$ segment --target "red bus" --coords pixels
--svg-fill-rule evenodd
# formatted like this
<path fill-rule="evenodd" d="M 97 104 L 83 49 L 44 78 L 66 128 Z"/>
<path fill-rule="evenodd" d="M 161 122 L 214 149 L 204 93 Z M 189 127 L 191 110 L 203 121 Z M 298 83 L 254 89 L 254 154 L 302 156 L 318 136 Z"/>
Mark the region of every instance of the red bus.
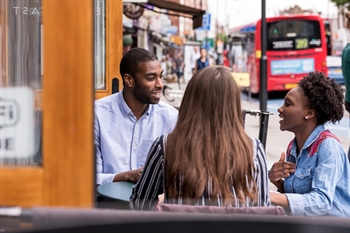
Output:
<path fill-rule="evenodd" d="M 266 49 L 267 63 L 267 87 L 268 91 L 280 91 L 292 89 L 302 77 L 313 71 L 321 71 L 327 75 L 326 59 L 327 55 L 327 45 L 325 28 L 323 20 L 319 15 L 290 15 L 288 16 L 282 16 L 266 18 L 267 30 L 267 45 Z M 260 89 L 260 69 L 261 47 L 261 40 L 260 36 L 261 30 L 261 19 L 258 22 L 241 27 L 235 32 L 246 35 L 242 38 L 242 51 L 246 60 L 244 70 L 250 74 L 251 93 L 259 93 Z"/>

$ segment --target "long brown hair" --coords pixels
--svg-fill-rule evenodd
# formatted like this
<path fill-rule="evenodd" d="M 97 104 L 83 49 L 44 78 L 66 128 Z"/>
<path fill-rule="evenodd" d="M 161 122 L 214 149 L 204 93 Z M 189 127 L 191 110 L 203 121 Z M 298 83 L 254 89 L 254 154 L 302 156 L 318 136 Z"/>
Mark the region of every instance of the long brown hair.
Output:
<path fill-rule="evenodd" d="M 225 206 L 234 204 L 235 198 L 232 192 L 232 186 L 238 200 L 244 203 L 247 198 L 256 199 L 257 192 L 253 174 L 254 169 L 252 140 L 243 129 L 241 109 L 240 90 L 228 69 L 221 66 L 210 66 L 199 71 L 192 77 L 187 86 L 179 111 L 178 121 L 174 130 L 168 137 L 165 156 L 166 178 L 166 186 L 167 196 L 170 200 L 181 196 L 184 204 L 192 204 L 208 191 L 208 184 L 212 191 L 208 197 L 213 199 L 222 198 Z"/>

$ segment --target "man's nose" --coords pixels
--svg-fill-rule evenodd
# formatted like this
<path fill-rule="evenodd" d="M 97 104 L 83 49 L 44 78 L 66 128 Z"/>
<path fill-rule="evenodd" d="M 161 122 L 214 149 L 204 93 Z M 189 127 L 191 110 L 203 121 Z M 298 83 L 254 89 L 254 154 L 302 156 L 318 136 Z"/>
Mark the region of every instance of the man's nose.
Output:
<path fill-rule="evenodd" d="M 162 77 L 157 77 L 156 82 L 156 87 L 164 88 L 163 87 L 164 85 Z"/>

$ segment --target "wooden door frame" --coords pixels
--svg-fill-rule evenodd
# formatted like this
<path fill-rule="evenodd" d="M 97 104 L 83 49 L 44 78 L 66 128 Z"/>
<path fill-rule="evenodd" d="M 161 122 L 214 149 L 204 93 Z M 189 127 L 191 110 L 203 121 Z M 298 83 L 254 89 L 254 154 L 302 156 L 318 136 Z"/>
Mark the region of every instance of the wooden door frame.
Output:
<path fill-rule="evenodd" d="M 119 71 L 119 64 L 123 54 L 122 53 L 123 39 L 122 41 L 123 31 L 123 24 L 122 20 L 123 10 L 123 4 L 122 0 L 106 0 L 106 56 L 106 90 L 95 90 L 95 98 L 98 99 L 112 94 L 112 82 L 113 78 L 119 78 L 119 91 L 122 87 L 122 83 Z"/>
<path fill-rule="evenodd" d="M 12 167 L 4 166 L 0 167 L 0 205 L 13 205 L 25 207 L 30 207 L 39 205 L 52 206 L 90 207 L 94 206 L 95 172 L 95 162 L 93 138 L 93 102 L 94 98 L 93 79 L 93 23 L 94 17 L 93 0 L 76 1 L 68 0 L 53 1 L 49 0 L 43 0 L 44 49 L 43 108 L 43 165 L 39 167 Z M 121 7 L 114 15 L 121 15 Z M 123 50 L 120 45 L 119 50 Z"/>

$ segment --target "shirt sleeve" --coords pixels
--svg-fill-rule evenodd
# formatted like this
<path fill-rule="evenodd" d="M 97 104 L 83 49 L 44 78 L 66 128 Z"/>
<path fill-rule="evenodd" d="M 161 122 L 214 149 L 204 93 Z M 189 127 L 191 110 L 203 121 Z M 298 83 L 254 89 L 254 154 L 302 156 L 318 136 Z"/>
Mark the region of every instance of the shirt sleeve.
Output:
<path fill-rule="evenodd" d="M 94 140 L 96 159 L 96 183 L 99 185 L 107 184 L 108 183 L 112 183 L 114 178 L 115 174 L 104 174 L 103 171 L 103 160 L 101 152 L 100 135 L 100 127 L 99 123 L 98 118 L 95 113 L 94 126 Z"/>
<path fill-rule="evenodd" d="M 254 144 L 257 148 L 255 162 L 257 170 L 256 173 L 256 180 L 258 192 L 258 201 L 257 205 L 260 206 L 270 206 L 271 204 L 269 190 L 268 172 L 266 158 L 266 154 L 263 146 L 261 142 L 257 139 L 255 139 L 256 143 L 256 146 L 254 142 Z"/>
<path fill-rule="evenodd" d="M 158 204 L 158 195 L 163 194 L 163 178 L 164 160 L 164 156 L 162 148 L 162 141 L 160 141 L 160 138 L 157 138 L 153 144 L 150 150 L 145 164 L 144 169 L 139 180 L 135 185 L 132 190 L 132 194 L 130 198 L 130 208 L 136 210 L 151 210 L 154 206 Z"/>
<path fill-rule="evenodd" d="M 296 194 L 286 193 L 291 211 L 291 215 L 298 215 L 315 216 L 326 215 L 330 209 L 331 209 L 335 194 L 336 186 L 343 172 L 343 164 L 347 162 L 345 156 L 342 155 L 342 149 L 340 144 L 334 138 L 327 138 L 319 146 L 317 154 L 312 156 L 318 156 L 318 162 L 317 162 L 314 175 L 312 179 L 312 187 L 310 192 L 305 194 Z"/>

